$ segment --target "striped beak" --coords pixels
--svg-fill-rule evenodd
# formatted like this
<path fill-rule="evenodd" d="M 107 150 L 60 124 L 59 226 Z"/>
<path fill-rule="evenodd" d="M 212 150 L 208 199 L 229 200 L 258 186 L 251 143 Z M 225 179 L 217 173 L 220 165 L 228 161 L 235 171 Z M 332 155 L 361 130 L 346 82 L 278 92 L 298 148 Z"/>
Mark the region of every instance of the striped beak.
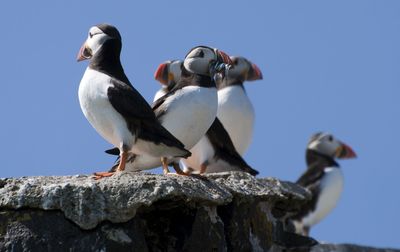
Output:
<path fill-rule="evenodd" d="M 93 56 L 92 54 L 92 50 L 87 46 L 86 41 L 81 47 L 79 51 L 77 56 L 77 60 L 78 62 L 89 59 Z"/>
<path fill-rule="evenodd" d="M 250 67 L 248 72 L 246 80 L 249 81 L 259 80 L 263 79 L 263 75 L 258 66 L 253 63 L 249 62 L 250 63 Z"/>
<path fill-rule="evenodd" d="M 229 56 L 224 52 L 220 50 L 216 49 L 216 53 L 219 61 L 220 61 L 230 66 L 233 66 L 233 62 Z"/>
<path fill-rule="evenodd" d="M 158 81 L 164 85 L 168 85 L 169 80 L 168 79 L 168 71 L 170 62 L 167 62 L 160 64 L 157 69 L 154 75 L 154 78 Z"/>
<path fill-rule="evenodd" d="M 341 142 L 341 145 L 337 148 L 335 152 L 335 156 L 340 159 L 346 159 L 355 158 L 357 157 L 355 152 L 354 152 L 352 148 L 344 143 Z"/>

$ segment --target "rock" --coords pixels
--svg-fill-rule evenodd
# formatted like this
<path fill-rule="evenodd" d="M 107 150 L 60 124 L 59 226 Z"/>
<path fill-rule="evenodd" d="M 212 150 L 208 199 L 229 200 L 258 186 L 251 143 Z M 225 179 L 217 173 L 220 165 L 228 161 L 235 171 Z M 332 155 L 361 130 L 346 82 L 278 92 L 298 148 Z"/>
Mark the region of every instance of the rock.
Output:
<path fill-rule="evenodd" d="M 64 213 L 65 217 L 78 225 L 81 229 L 93 229 L 101 222 L 106 220 L 116 223 L 125 222 L 133 218 L 139 208 L 146 208 L 159 201 L 170 201 L 172 206 L 178 202 L 184 203 L 188 207 L 198 205 L 213 206 L 226 205 L 232 202 L 234 196 L 243 201 L 266 201 L 272 203 L 291 199 L 293 204 L 297 206 L 309 196 L 301 187 L 296 187 L 296 194 L 286 188 L 287 184 L 275 179 L 258 180 L 246 173 L 224 173 L 220 175 L 211 175 L 208 180 L 204 180 L 190 177 L 178 176 L 168 176 L 140 173 L 121 173 L 109 178 L 96 181 L 90 176 L 38 177 L 26 177 L 15 179 L 0 179 L 0 209 L 14 209 L 29 208 L 47 210 L 59 210 Z"/>
<path fill-rule="evenodd" d="M 285 225 L 286 219 L 311 197 L 306 190 L 289 182 L 283 182 L 273 178 L 257 179 L 245 173 L 233 172 L 207 175 L 207 179 L 179 176 L 168 176 L 143 173 L 130 173 L 126 172 L 98 181 L 93 180 L 90 176 L 36 177 L 27 177 L 12 179 L 0 179 L 0 251 L 270 251 L 280 251 L 284 248 L 297 249 L 308 248 L 317 243 L 313 239 L 293 234 Z M 317 245 L 318 249 L 328 245 Z"/>

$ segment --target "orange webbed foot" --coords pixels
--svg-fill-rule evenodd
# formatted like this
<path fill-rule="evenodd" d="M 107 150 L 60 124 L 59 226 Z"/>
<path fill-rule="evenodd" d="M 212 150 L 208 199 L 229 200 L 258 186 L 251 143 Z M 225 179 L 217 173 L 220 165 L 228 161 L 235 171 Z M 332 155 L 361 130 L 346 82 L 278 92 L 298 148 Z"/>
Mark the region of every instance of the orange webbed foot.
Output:
<path fill-rule="evenodd" d="M 107 177 L 110 177 L 114 175 L 116 173 L 114 172 L 95 172 L 94 175 L 94 179 L 97 180 Z"/>

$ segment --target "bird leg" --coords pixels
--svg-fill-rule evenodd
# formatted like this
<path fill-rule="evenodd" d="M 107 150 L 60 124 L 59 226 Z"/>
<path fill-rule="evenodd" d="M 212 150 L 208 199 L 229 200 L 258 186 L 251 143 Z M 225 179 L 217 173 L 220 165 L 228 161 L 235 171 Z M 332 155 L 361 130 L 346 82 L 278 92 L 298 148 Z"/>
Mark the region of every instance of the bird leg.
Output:
<path fill-rule="evenodd" d="M 93 174 L 95 175 L 94 179 L 97 180 L 101 179 L 105 177 L 110 177 L 116 173 L 114 172 L 120 171 L 124 171 L 125 169 L 126 161 L 128 156 L 128 152 L 126 151 L 122 151 L 120 154 L 120 158 L 118 167 L 113 171 L 105 172 L 97 172 Z"/>
<path fill-rule="evenodd" d="M 166 157 L 161 157 L 161 161 L 163 170 L 163 174 L 166 175 L 170 173 L 168 166 L 167 159 Z"/>
<path fill-rule="evenodd" d="M 204 176 L 201 174 L 192 174 L 193 169 L 189 167 L 188 171 L 185 172 L 181 170 L 178 163 L 175 162 L 172 164 L 176 172 L 176 174 L 185 176 L 189 176 L 195 178 L 208 181 L 208 178 Z M 207 167 L 206 165 L 205 167 Z"/>
<path fill-rule="evenodd" d="M 206 172 L 207 168 L 207 166 L 204 162 L 202 165 L 201 163 L 200 169 L 200 173 L 198 174 L 202 175 Z"/>
<path fill-rule="evenodd" d="M 117 168 L 117 171 L 124 171 L 125 169 L 126 162 L 128 157 L 128 152 L 124 150 L 123 150 L 120 155 L 120 162 Z"/>

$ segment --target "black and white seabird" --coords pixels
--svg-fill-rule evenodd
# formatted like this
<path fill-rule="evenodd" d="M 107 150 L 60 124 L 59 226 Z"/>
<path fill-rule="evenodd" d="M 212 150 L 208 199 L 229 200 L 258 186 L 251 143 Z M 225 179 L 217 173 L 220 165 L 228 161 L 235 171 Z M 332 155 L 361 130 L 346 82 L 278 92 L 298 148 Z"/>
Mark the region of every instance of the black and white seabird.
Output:
<path fill-rule="evenodd" d="M 181 70 L 181 77 L 174 87 L 167 90 L 167 92 L 153 103 L 153 110 L 161 124 L 178 139 L 183 143 L 186 149 L 190 149 L 202 138 L 216 118 L 218 103 L 218 99 L 214 76 L 224 72 L 233 63 L 228 55 L 219 50 L 204 46 L 199 46 L 190 50 L 183 62 Z M 144 170 L 160 166 L 160 160 L 148 155 L 139 155 L 127 162 L 127 167 L 133 170 Z M 168 162 L 173 164 L 176 171 L 181 174 L 186 174 L 179 170 L 178 160 L 169 159 Z M 169 173 L 168 168 L 163 165 L 164 173 Z M 108 151 L 109 154 L 114 151 Z M 162 68 L 157 71 L 162 71 Z"/>
<path fill-rule="evenodd" d="M 330 213 L 337 203 L 342 192 L 344 179 L 339 165 L 334 159 L 356 158 L 356 154 L 349 146 L 343 143 L 330 134 L 326 133 L 316 133 L 311 138 L 308 144 L 306 152 L 306 160 L 308 167 L 305 173 L 298 179 L 296 183 L 310 190 L 312 194 L 312 200 L 302 208 L 296 216 L 292 218 L 294 224 L 296 229 L 296 233 L 304 235 L 308 235 L 311 227 L 319 222 Z"/>
<path fill-rule="evenodd" d="M 228 132 L 236 149 L 240 155 L 243 155 L 250 145 L 252 139 L 255 116 L 252 104 L 245 90 L 244 83 L 246 81 L 262 80 L 263 76 L 258 66 L 243 57 L 236 56 L 231 58 L 234 63 L 234 67 L 230 69 L 226 78 L 216 82 L 218 91 L 218 117 Z"/>
<path fill-rule="evenodd" d="M 82 46 L 77 57 L 78 61 L 89 59 L 90 62 L 79 85 L 79 99 L 81 108 L 85 116 L 98 133 L 109 142 L 118 148 L 120 152 L 120 163 L 115 171 L 121 171 L 125 170 L 126 161 L 130 155 L 148 155 L 158 159 L 177 157 L 188 157 L 191 153 L 185 149 L 183 144 L 178 140 L 160 124 L 151 108 L 145 100 L 133 87 L 126 76 L 120 61 L 120 55 L 122 44 L 120 33 L 115 27 L 107 24 L 101 24 L 90 28 L 87 40 Z M 114 172 L 105 172 L 103 173 L 95 173 L 96 178 L 111 176 Z"/>
<path fill-rule="evenodd" d="M 228 133 L 218 118 L 217 117 L 207 132 L 193 148 L 191 148 L 192 156 L 186 159 L 181 159 L 186 172 L 190 173 L 194 171 L 201 173 L 208 172 L 206 173 L 215 172 L 230 171 L 235 170 L 247 172 L 253 175 L 257 175 L 258 172 L 249 166 L 236 150 Z M 174 60 L 172 61 L 167 61 L 159 66 L 155 73 L 155 79 L 159 81 L 163 86 L 155 95 L 155 99 L 164 94 L 174 87 L 181 79 L 181 70 L 183 62 L 178 60 Z"/>

